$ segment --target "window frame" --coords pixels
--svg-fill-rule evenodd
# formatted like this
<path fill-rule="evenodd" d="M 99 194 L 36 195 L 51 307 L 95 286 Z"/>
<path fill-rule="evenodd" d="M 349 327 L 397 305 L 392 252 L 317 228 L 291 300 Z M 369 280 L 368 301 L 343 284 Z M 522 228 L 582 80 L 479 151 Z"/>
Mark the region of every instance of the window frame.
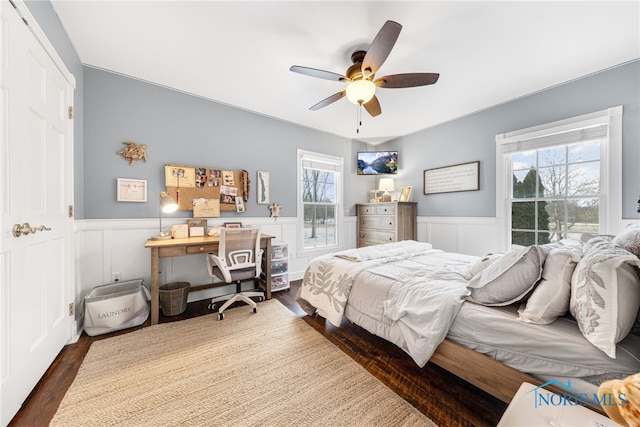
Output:
<path fill-rule="evenodd" d="M 344 181 L 344 158 L 300 149 L 297 149 L 297 248 L 298 256 L 315 256 L 327 253 L 334 252 L 343 246 L 341 233 L 343 226 L 343 215 L 341 215 L 343 205 Z M 335 223 L 336 241 L 335 245 L 321 247 L 309 248 L 304 248 L 304 208 L 305 204 L 302 199 L 302 183 L 303 161 L 305 160 L 320 164 L 325 164 L 330 165 L 327 170 L 331 170 L 335 172 L 336 197 L 335 208 L 336 221 Z"/>
<path fill-rule="evenodd" d="M 602 139 L 600 157 L 600 193 L 599 220 L 600 234 L 617 234 L 621 226 L 622 174 L 622 106 L 617 106 L 608 109 L 550 123 L 511 132 L 496 135 L 496 217 L 498 251 L 508 251 L 511 247 L 511 220 L 510 197 L 512 189 L 512 178 L 513 172 L 510 157 L 517 145 L 526 145 L 528 150 L 570 143 L 573 141 L 558 141 L 555 145 L 551 141 L 554 135 L 578 129 L 602 125 L 607 125 L 607 137 Z"/>

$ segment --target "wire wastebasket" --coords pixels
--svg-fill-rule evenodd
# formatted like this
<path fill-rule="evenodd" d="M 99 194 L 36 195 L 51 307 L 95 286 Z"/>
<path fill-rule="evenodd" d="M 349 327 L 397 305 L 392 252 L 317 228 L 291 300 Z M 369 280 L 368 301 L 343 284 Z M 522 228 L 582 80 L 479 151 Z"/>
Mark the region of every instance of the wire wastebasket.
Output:
<path fill-rule="evenodd" d="M 159 287 L 160 301 L 162 311 L 164 316 L 174 316 L 183 313 L 186 309 L 187 301 L 190 288 L 190 282 L 171 282 Z"/>

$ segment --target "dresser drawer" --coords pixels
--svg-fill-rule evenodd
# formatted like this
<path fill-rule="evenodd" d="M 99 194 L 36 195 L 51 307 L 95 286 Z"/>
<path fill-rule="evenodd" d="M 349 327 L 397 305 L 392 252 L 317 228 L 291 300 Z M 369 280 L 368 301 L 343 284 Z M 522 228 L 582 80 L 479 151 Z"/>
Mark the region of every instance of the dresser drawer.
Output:
<path fill-rule="evenodd" d="M 218 248 L 218 244 L 203 244 L 201 245 L 187 246 L 186 251 L 189 254 L 202 253 L 217 252 Z"/>
<path fill-rule="evenodd" d="M 375 211 L 376 215 L 395 215 L 396 211 L 396 206 L 394 205 L 390 205 L 382 204 L 384 205 L 375 206 Z"/>
<path fill-rule="evenodd" d="M 359 224 L 360 228 L 370 228 L 388 230 L 395 230 L 396 224 L 396 218 L 392 216 L 364 216 L 359 219 Z"/>
<path fill-rule="evenodd" d="M 375 215 L 376 213 L 375 206 L 358 206 L 357 213 L 358 216 L 367 215 Z"/>
<path fill-rule="evenodd" d="M 365 245 L 386 243 L 395 242 L 395 233 L 393 232 L 382 231 L 372 230 L 359 230 L 359 241 L 361 245 Z"/>
<path fill-rule="evenodd" d="M 368 205 L 359 205 L 357 211 L 357 216 L 368 215 L 395 215 L 396 211 L 396 206 L 393 204 L 370 204 Z"/>

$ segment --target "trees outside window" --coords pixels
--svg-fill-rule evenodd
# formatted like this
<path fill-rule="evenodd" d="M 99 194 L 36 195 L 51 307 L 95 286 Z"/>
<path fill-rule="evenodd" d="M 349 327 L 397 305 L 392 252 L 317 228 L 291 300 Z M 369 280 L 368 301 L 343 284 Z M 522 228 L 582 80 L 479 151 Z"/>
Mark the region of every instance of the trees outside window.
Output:
<path fill-rule="evenodd" d="M 304 248 L 311 248 L 331 246 L 337 245 L 337 236 L 336 229 L 337 225 L 335 204 L 336 206 L 336 181 L 335 172 L 303 168 L 302 177 L 302 200 L 304 207 Z"/>
<path fill-rule="evenodd" d="M 499 250 L 509 250 L 515 247 L 554 242 L 566 238 L 581 238 L 583 233 L 600 234 L 614 234 L 619 231 L 621 214 L 621 187 L 622 107 L 618 106 L 572 118 L 497 135 L 496 183 L 498 243 Z"/>
<path fill-rule="evenodd" d="M 511 206 L 511 239 L 513 245 L 525 246 L 553 242 L 569 237 L 578 237 L 584 232 L 597 233 L 599 226 L 600 172 L 600 140 L 592 140 L 514 153 L 512 157 L 513 180 Z"/>
<path fill-rule="evenodd" d="M 298 150 L 298 199 L 299 247 L 302 252 L 337 248 L 340 244 L 339 238 L 340 216 L 342 202 L 342 177 L 343 159 L 341 158 L 302 150 Z"/>

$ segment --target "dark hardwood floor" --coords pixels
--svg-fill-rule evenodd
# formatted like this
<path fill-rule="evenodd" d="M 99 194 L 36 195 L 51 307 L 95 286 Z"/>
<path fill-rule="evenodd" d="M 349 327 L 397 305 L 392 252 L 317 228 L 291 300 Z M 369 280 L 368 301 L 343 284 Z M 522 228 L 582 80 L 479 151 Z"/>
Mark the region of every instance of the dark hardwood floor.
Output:
<path fill-rule="evenodd" d="M 506 409 L 506 404 L 431 363 L 420 369 L 407 354 L 396 346 L 371 334 L 359 327 L 345 320 L 338 329 L 320 317 L 307 315 L 294 298 L 301 283 L 297 281 L 292 283 L 290 291 L 275 292 L 273 296 L 301 317 L 309 324 L 391 389 L 410 403 L 440 426 L 495 426 Z M 9 426 L 27 426 L 32 427 L 47 426 L 55 413 L 66 391 L 71 384 L 91 344 L 95 341 L 135 330 L 141 327 L 90 338 L 84 332 L 77 343 L 65 346 L 12 421 Z M 209 300 L 188 303 L 185 313 L 170 317 L 160 316 L 160 324 L 198 316 L 211 314 L 207 307 Z"/>

